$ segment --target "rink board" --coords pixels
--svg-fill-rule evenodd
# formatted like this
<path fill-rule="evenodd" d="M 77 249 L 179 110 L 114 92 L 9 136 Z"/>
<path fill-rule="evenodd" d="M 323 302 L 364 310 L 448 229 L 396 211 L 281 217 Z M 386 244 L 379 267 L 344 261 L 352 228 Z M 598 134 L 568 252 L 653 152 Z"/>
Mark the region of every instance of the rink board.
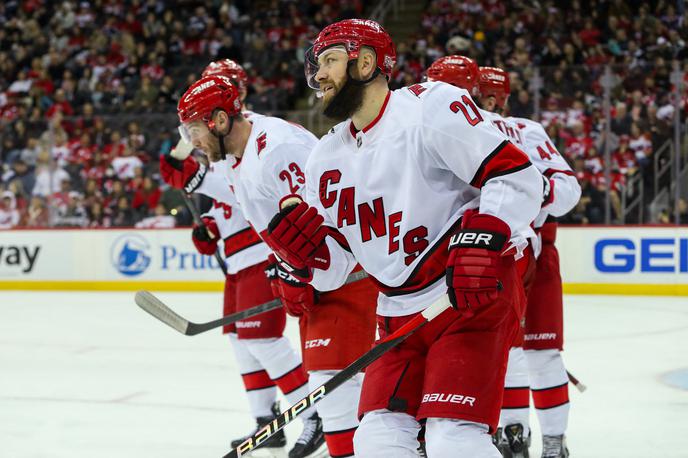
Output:
<path fill-rule="evenodd" d="M 22 230 L 0 231 L 0 289 L 49 290 L 97 290 L 110 291 L 148 289 L 158 291 L 222 291 L 222 274 L 214 258 L 197 253 L 192 243 L 189 229 L 151 230 L 131 230 Z M 609 294 L 688 295 L 688 227 L 570 227 L 560 228 L 557 239 L 565 292 L 571 294 Z"/>

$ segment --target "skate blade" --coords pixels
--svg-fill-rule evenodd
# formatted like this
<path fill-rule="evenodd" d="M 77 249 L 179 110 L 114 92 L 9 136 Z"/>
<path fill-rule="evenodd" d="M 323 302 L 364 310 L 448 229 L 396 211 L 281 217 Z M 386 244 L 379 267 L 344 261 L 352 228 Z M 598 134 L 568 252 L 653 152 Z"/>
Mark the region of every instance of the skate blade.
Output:
<path fill-rule="evenodd" d="M 245 455 L 241 455 L 251 458 L 287 458 L 287 453 L 285 448 L 262 448 L 255 450 Z"/>

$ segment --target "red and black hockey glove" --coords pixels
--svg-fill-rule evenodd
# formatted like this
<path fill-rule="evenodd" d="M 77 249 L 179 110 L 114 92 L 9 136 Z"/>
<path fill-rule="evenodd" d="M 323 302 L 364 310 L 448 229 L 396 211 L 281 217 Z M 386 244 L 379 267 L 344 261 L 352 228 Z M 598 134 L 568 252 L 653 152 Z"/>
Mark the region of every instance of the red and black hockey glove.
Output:
<path fill-rule="evenodd" d="M 330 260 L 329 251 L 325 242 L 327 228 L 322 225 L 324 219 L 315 209 L 302 201 L 283 207 L 279 213 L 272 218 L 263 236 L 265 242 L 283 263 L 285 268 L 290 269 L 290 273 L 302 281 L 309 281 L 312 277 L 312 268 L 328 269 Z"/>
<path fill-rule="evenodd" d="M 202 219 L 204 226 L 194 224 L 192 232 L 192 240 L 198 252 L 207 255 L 213 255 L 216 251 L 218 242 L 220 238 L 219 230 L 214 218 L 204 217 Z"/>
<path fill-rule="evenodd" d="M 461 228 L 450 240 L 446 276 L 449 298 L 454 308 L 459 309 L 474 308 L 490 304 L 495 301 L 502 286 L 500 279 L 503 275 L 500 258 L 507 245 L 511 235 L 510 229 L 505 222 L 494 216 L 483 214 L 479 214 L 475 211 L 469 210 L 463 216 Z"/>
<path fill-rule="evenodd" d="M 177 189 L 182 189 L 187 193 L 191 193 L 200 186 L 206 173 L 206 166 L 198 162 L 192 155 L 183 160 L 176 159 L 170 155 L 160 155 L 160 169 L 163 180 L 168 184 Z"/>
<path fill-rule="evenodd" d="M 269 263 L 265 271 L 266 275 L 270 280 L 273 295 L 281 300 L 287 313 L 292 316 L 300 316 L 310 311 L 317 302 L 317 291 L 309 284 L 300 281 L 288 272 L 277 260 L 274 255 L 270 255 L 268 259 Z"/>

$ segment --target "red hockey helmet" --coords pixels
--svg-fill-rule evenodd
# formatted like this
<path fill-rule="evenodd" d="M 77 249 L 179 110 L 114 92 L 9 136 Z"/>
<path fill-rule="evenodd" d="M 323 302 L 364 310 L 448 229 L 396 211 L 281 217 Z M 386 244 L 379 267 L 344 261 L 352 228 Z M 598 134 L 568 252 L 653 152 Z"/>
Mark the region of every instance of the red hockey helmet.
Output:
<path fill-rule="evenodd" d="M 441 81 L 468 90 L 472 96 L 477 95 L 479 88 L 479 82 L 480 74 L 478 65 L 474 60 L 468 57 L 457 55 L 451 55 L 437 59 L 427 70 L 427 77 L 429 81 Z"/>
<path fill-rule="evenodd" d="M 241 102 L 238 88 L 232 84 L 231 80 L 224 76 L 215 75 L 203 77 L 188 88 L 178 103 L 178 115 L 183 128 L 179 130 L 186 141 L 190 141 L 190 135 L 185 126 L 189 123 L 201 120 L 211 131 L 215 126 L 211 119 L 214 111 L 221 108 L 231 118 L 241 113 Z"/>
<path fill-rule="evenodd" d="M 390 36 L 380 24 L 372 20 L 356 19 L 347 19 L 332 24 L 324 28 L 317 36 L 311 48 L 306 52 L 305 69 L 307 81 L 310 87 L 314 89 L 319 89 L 319 84 L 314 80 L 319 67 L 318 58 L 325 49 L 338 45 L 342 45 L 343 49 L 347 54 L 349 60 L 357 59 L 362 47 L 368 47 L 376 51 L 377 69 L 389 79 L 396 61 L 396 53 L 394 44 Z"/>
<path fill-rule="evenodd" d="M 480 67 L 480 84 L 479 84 L 481 96 L 484 97 L 494 96 L 498 107 L 504 110 L 509 94 L 510 96 L 510 82 L 508 73 L 500 68 L 492 67 Z"/>
<path fill-rule="evenodd" d="M 248 79 L 246 72 L 238 63 L 230 59 L 221 59 L 211 63 L 203 70 L 202 77 L 217 75 L 228 77 L 234 84 L 238 86 L 240 90 L 244 91 L 247 89 Z"/>

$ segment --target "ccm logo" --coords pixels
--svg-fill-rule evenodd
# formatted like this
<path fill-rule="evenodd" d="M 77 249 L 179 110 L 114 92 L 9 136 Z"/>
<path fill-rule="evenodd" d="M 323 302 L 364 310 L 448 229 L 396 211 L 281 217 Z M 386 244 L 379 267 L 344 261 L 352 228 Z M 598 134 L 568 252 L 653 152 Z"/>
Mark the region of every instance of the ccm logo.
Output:
<path fill-rule="evenodd" d="M 428 402 L 433 402 L 454 403 L 463 405 L 468 404 L 473 407 L 476 398 L 457 394 L 445 393 L 430 393 L 424 395 L 422 401 L 423 403 Z"/>
<path fill-rule="evenodd" d="M 464 232 L 460 232 L 452 236 L 450 243 L 450 246 L 459 245 L 476 245 L 483 244 L 489 246 L 491 241 L 494 235 L 485 233 Z"/>
<path fill-rule="evenodd" d="M 305 347 L 306 349 L 319 347 L 325 347 L 329 345 L 331 341 L 331 337 L 326 339 L 317 339 L 309 340 L 305 342 Z"/>

